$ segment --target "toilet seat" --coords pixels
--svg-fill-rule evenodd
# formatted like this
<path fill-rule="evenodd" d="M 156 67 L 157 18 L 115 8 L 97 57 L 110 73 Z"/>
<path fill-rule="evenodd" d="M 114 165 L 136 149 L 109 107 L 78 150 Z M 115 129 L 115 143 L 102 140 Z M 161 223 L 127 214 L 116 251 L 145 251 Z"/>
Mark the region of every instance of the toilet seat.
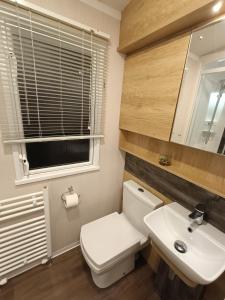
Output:
<path fill-rule="evenodd" d="M 132 253 L 136 252 L 147 242 L 147 238 L 135 228 L 132 226 L 124 214 L 119 214 L 116 212 L 99 219 L 82 226 L 80 239 L 82 251 L 90 267 L 95 269 L 97 273 L 101 272 L 109 268 L 117 262 Z"/>

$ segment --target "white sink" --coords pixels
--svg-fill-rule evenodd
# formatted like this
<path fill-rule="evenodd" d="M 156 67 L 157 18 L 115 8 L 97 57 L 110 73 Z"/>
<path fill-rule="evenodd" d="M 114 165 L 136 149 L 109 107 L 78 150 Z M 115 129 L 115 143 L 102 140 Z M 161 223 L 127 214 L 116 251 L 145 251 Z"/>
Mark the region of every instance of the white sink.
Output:
<path fill-rule="evenodd" d="M 191 221 L 188 216 L 191 212 L 175 202 L 168 205 L 166 205 L 152 212 L 144 217 L 144 221 L 149 229 L 149 234 L 152 240 L 169 260 L 187 277 L 194 282 L 198 284 L 209 284 L 218 278 L 225 271 L 225 234 L 208 223 L 204 223 L 201 225 L 196 225 L 191 233 L 188 231 Z M 184 253 L 180 253 L 175 249 L 174 244 L 175 240 L 180 240 L 186 244 L 188 250 Z"/>

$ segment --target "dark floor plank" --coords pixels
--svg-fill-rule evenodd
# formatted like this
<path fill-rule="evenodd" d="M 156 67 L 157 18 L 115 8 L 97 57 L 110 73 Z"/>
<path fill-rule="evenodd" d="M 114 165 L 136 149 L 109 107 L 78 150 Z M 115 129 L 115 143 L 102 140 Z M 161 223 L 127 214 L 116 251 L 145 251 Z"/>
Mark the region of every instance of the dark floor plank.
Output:
<path fill-rule="evenodd" d="M 107 289 L 100 289 L 96 287 L 92 280 L 89 268 L 88 267 L 83 259 L 80 249 L 79 247 L 69 252 L 54 259 L 52 265 L 37 267 L 25 273 L 10 280 L 7 285 L 0 288 L 0 300 L 121 300 L 159 300 L 153 288 L 153 282 L 152 273 L 148 265 L 141 259 L 139 259 L 136 269 L 131 273 Z"/>

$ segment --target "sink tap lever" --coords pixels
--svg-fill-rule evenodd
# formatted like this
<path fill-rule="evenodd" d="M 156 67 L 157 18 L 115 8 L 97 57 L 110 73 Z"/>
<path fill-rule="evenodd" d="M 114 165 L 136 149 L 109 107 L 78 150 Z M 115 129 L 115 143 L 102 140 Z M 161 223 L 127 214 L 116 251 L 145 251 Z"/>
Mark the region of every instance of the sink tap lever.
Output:
<path fill-rule="evenodd" d="M 203 204 L 197 204 L 194 211 L 193 212 L 189 214 L 189 218 L 190 218 L 199 225 L 201 225 L 203 221 L 205 214 L 205 205 Z"/>

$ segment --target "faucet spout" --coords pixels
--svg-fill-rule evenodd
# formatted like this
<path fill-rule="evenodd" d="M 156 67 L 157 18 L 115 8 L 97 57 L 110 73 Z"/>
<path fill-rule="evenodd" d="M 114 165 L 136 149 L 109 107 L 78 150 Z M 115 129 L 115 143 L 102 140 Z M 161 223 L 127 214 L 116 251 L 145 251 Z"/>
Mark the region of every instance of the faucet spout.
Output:
<path fill-rule="evenodd" d="M 201 225 L 203 222 L 205 214 L 205 206 L 202 204 L 198 204 L 195 208 L 195 209 L 190 215 L 189 213 L 189 218 L 193 220 L 193 221 L 199 225 Z"/>

